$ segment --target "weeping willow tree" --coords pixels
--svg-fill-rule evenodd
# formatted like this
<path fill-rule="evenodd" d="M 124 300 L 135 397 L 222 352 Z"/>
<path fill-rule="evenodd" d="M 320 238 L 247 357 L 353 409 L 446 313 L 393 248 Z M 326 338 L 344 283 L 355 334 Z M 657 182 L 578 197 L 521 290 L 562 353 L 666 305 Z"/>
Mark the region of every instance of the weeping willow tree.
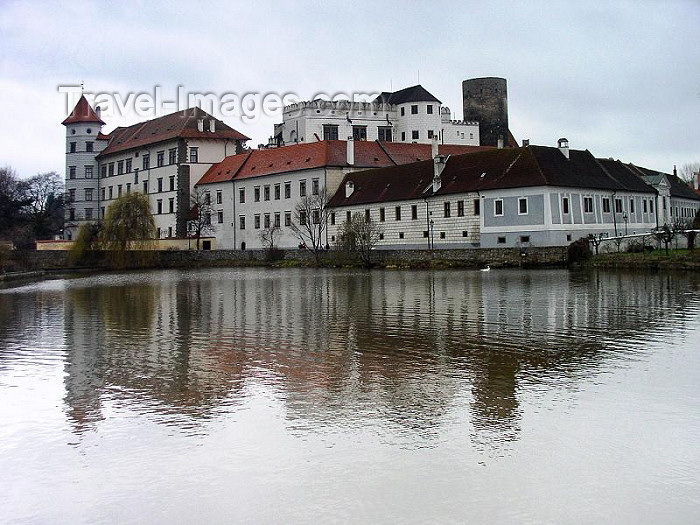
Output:
<path fill-rule="evenodd" d="M 100 228 L 98 224 L 90 223 L 86 223 L 81 225 L 68 255 L 69 261 L 72 265 L 77 265 L 86 264 L 89 254 L 93 253 L 98 247 L 98 243 Z"/>
<path fill-rule="evenodd" d="M 129 250 L 143 251 L 148 249 L 155 234 L 155 226 L 148 199 L 145 194 L 138 192 L 133 192 L 121 195 L 108 209 L 101 228 L 100 237 L 100 244 L 102 249 L 110 252 L 111 261 L 114 266 L 122 268 L 126 266 L 129 259 Z M 133 259 L 136 264 L 145 264 L 150 254 L 141 253 L 140 257 Z"/>

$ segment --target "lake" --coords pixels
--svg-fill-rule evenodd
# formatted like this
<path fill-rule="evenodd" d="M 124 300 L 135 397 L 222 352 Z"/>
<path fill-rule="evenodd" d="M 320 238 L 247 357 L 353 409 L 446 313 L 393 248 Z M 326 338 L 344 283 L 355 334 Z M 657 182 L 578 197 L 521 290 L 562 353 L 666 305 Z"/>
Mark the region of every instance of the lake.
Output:
<path fill-rule="evenodd" d="M 292 269 L 210 269 L 120 273 L 49 280 L 0 290 L 0 520 L 4 523 L 586 523 L 695 523 L 700 513 L 700 275 L 553 270 L 431 271 L 424 272 Z"/>

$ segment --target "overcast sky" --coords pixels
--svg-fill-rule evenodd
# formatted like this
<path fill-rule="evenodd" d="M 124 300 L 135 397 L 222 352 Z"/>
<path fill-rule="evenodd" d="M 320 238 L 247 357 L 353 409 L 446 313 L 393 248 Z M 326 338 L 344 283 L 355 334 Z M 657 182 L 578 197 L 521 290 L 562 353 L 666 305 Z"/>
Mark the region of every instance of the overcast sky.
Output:
<path fill-rule="evenodd" d="M 86 92 L 116 94 L 124 100 L 132 93 L 152 93 L 158 85 L 164 99 L 174 99 L 179 85 L 185 92 L 296 94 L 305 100 L 317 93 L 371 93 L 421 84 L 453 110 L 453 117 L 462 118 L 461 80 L 489 75 L 507 78 L 510 127 L 518 142 L 528 137 L 533 144 L 554 145 L 559 137 L 567 137 L 573 149 L 588 149 L 597 157 L 612 157 L 669 173 L 673 166 L 700 160 L 700 0 L 674 1 L 538 2 L 534 1 L 382 2 L 251 2 L 84 2 L 73 0 L 61 3 L 0 0 L 0 109 L 5 116 L 0 127 L 0 165 L 10 165 L 24 178 L 43 171 L 65 172 L 65 128 L 60 124 L 70 109 L 58 87 L 84 83 Z M 265 117 L 251 125 L 231 116 L 223 120 L 251 138 L 250 146 L 266 142 L 279 118 Z M 104 131 L 143 120 L 136 112 L 121 114 L 106 115 Z"/>

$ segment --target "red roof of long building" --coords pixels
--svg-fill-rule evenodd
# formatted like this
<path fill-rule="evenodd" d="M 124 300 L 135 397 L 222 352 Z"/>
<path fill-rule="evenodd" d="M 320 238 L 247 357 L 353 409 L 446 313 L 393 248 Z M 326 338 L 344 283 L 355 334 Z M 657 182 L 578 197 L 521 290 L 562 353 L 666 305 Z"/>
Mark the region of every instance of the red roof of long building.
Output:
<path fill-rule="evenodd" d="M 336 167 L 375 168 L 399 165 L 417 161 L 431 159 L 431 144 L 423 144 L 358 141 L 354 141 L 354 162 L 349 165 L 347 157 L 347 142 L 338 140 L 295 144 L 278 148 L 256 150 L 228 157 L 211 167 L 196 184 L 201 185 L 237 179 L 249 178 L 323 167 Z M 439 145 L 439 153 L 446 155 L 452 155 L 491 149 L 487 147 L 454 145 Z"/>
<path fill-rule="evenodd" d="M 110 141 L 108 146 L 98 156 L 104 156 L 109 154 L 177 138 L 226 139 L 246 141 L 250 138 L 246 136 L 199 108 L 195 107 L 150 120 L 127 127 L 118 127 L 109 134 Z M 209 123 L 213 118 L 215 122 L 215 131 L 209 131 Z M 199 131 L 198 123 L 199 119 L 204 119 L 203 131 Z"/>
<path fill-rule="evenodd" d="M 104 125 L 104 123 L 90 105 L 84 95 L 81 95 L 81 97 L 71 113 L 61 124 L 66 125 L 76 123 L 98 123 Z"/>

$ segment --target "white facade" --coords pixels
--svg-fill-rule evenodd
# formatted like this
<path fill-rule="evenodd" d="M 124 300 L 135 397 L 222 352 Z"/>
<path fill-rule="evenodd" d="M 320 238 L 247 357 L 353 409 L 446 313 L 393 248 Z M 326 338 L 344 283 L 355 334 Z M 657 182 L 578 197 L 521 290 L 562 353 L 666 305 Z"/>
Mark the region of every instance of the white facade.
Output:
<path fill-rule="evenodd" d="M 332 101 L 318 100 L 301 102 L 287 106 L 283 109 L 283 122 L 275 126 L 275 136 L 277 145 L 285 145 L 322 140 L 344 140 L 348 139 L 393 142 L 429 144 L 436 137 L 441 144 L 480 145 L 478 122 L 471 122 L 452 120 L 449 108 L 441 106 L 440 102 L 435 99 L 426 101 L 414 101 L 397 104 L 384 103 L 378 100 L 371 102 Z"/>

